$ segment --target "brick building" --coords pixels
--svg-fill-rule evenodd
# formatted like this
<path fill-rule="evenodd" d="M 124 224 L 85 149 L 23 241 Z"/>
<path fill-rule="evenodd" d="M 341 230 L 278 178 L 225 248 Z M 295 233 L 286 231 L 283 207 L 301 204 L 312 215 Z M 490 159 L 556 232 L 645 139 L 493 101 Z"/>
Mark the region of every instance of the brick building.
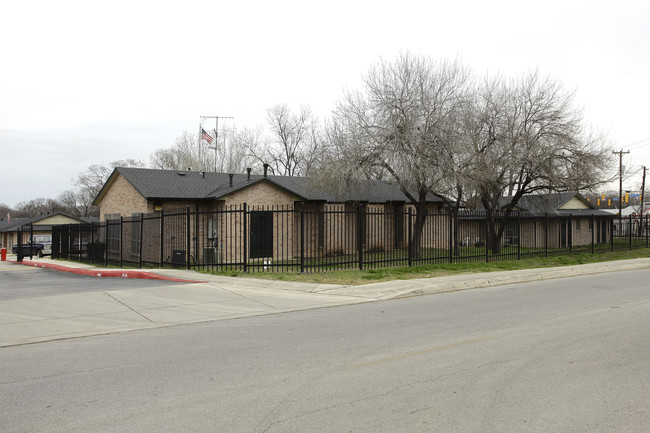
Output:
<path fill-rule="evenodd" d="M 565 248 L 569 246 L 581 246 L 590 245 L 592 241 L 596 244 L 608 243 L 611 238 L 611 214 L 605 211 L 594 208 L 579 192 L 567 192 L 566 193 L 534 194 L 523 196 L 514 209 L 515 215 L 519 211 L 524 217 L 519 220 L 513 219 L 506 224 L 503 242 L 532 248 Z M 476 210 L 474 217 L 469 216 L 460 221 L 466 232 L 471 225 L 476 227 L 470 232 L 485 233 L 484 224 L 483 207 Z M 499 200 L 500 208 L 505 210 L 506 205 L 511 201 L 512 197 L 504 197 Z"/>
<path fill-rule="evenodd" d="M 137 239 L 159 239 L 158 233 L 163 232 L 164 242 L 170 243 L 162 255 L 168 256 L 177 251 L 192 250 L 194 260 L 204 262 L 217 254 L 221 263 L 242 261 L 244 253 L 248 258 L 292 259 L 299 249 L 298 242 L 313 256 L 352 254 L 360 241 L 366 251 L 384 250 L 403 247 L 408 228 L 403 217 L 412 206 L 397 184 L 375 180 L 361 181 L 344 196 L 339 196 L 315 184 L 307 178 L 264 175 L 240 174 L 131 168 L 115 168 L 93 203 L 100 207 L 100 221 L 129 220 L 134 224 L 120 224 L 128 233 L 118 233 L 122 239 L 131 237 L 135 240 L 126 255 L 158 254 L 159 248 L 137 245 Z M 167 217 L 166 227 L 146 223 L 147 215 L 160 214 L 168 215 L 186 209 L 199 216 L 183 222 L 179 217 L 174 224 Z M 425 230 L 440 232 L 438 236 L 428 237 L 443 245 L 448 243 L 447 224 L 431 217 Z M 189 245 L 173 245 L 172 224 L 191 228 L 193 235 Z M 440 213 L 444 206 L 444 200 L 431 194 L 427 206 L 430 213 Z M 108 252 L 118 247 L 111 247 L 112 236 L 109 223 Z M 238 210 L 244 206 L 248 210 L 246 222 Z M 158 258 L 153 256 L 144 260 L 156 262 Z M 363 230 L 362 238 L 357 237 L 360 226 Z M 363 226 L 359 220 L 360 210 L 363 214 Z M 142 224 L 137 224 L 140 218 L 145 220 Z"/>
<path fill-rule="evenodd" d="M 19 243 L 28 243 L 30 234 L 40 238 L 45 237 L 51 239 L 53 225 L 87 223 L 97 220 L 94 218 L 76 218 L 61 212 L 46 212 L 30 218 L 14 218 L 8 219 L 4 218 L 0 218 L 0 248 L 7 248 L 7 251 L 11 252 L 13 246 L 19 242 L 17 236 L 19 229 L 28 230 L 22 234 L 23 238 Z M 41 238 L 36 241 L 41 242 Z"/>

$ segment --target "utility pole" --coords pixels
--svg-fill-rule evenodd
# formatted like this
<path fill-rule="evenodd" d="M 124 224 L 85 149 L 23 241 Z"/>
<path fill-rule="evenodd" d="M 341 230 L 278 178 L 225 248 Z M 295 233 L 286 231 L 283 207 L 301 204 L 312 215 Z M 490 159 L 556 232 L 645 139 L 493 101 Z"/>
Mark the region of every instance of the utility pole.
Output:
<path fill-rule="evenodd" d="M 623 154 L 628 154 L 631 152 L 627 151 L 623 151 L 622 149 L 619 151 L 614 151 L 611 153 L 620 155 L 619 156 L 619 198 L 618 202 L 619 206 L 619 219 L 621 218 L 622 214 L 621 215 L 622 209 L 622 169 L 623 171 L 622 164 L 622 160 Z"/>
<path fill-rule="evenodd" d="M 643 166 L 642 189 L 641 187 L 641 198 L 640 217 L 644 216 L 643 215 L 644 207 L 644 196 L 645 186 L 646 170 L 646 166 Z"/>
<path fill-rule="evenodd" d="M 217 161 L 218 139 L 218 127 L 219 119 L 234 119 L 234 117 L 220 116 L 212 116 L 202 115 L 201 118 L 205 119 L 212 118 L 216 120 L 215 129 L 215 145 L 213 149 L 214 149 L 215 153 L 215 173 L 217 170 Z"/>

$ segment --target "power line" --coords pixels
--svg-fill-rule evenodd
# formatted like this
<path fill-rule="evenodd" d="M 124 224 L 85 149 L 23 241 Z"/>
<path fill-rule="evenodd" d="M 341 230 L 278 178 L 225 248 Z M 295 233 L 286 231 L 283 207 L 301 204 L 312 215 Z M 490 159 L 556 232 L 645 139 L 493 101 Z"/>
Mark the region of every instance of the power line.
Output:
<path fill-rule="evenodd" d="M 634 149 L 650 145 L 650 137 L 647 137 L 647 138 L 640 140 L 630 144 L 629 147 L 629 149 Z"/>

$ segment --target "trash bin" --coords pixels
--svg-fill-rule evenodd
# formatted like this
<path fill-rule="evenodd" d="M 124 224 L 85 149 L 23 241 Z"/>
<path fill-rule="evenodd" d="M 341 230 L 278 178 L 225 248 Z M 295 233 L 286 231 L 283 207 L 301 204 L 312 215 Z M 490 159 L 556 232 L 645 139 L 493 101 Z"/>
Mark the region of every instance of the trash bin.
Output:
<path fill-rule="evenodd" d="M 7 251 L 7 249 L 5 248 L 1 248 L 0 251 L 0 261 L 6 261 Z"/>
<path fill-rule="evenodd" d="M 186 251 L 184 250 L 173 250 L 172 257 L 172 265 L 177 266 L 184 266 L 185 264 L 185 259 Z"/>

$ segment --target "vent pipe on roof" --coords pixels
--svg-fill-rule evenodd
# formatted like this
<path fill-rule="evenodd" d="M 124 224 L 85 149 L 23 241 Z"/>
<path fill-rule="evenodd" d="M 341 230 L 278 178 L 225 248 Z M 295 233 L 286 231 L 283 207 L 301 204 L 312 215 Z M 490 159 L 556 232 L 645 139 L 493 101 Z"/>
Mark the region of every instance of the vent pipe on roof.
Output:
<path fill-rule="evenodd" d="M 269 165 L 268 163 L 264 163 L 263 165 L 264 169 L 264 176 L 266 179 L 267 175 L 267 172 Z"/>
<path fill-rule="evenodd" d="M 251 170 L 253 169 L 249 168 L 246 168 L 247 172 L 247 180 L 250 181 L 251 175 Z"/>
<path fill-rule="evenodd" d="M 234 176 L 233 174 L 229 174 L 229 187 L 233 187 L 233 176 Z"/>
<path fill-rule="evenodd" d="M 205 172 L 203 171 L 201 171 L 200 174 L 202 177 L 203 178 L 205 178 Z"/>

